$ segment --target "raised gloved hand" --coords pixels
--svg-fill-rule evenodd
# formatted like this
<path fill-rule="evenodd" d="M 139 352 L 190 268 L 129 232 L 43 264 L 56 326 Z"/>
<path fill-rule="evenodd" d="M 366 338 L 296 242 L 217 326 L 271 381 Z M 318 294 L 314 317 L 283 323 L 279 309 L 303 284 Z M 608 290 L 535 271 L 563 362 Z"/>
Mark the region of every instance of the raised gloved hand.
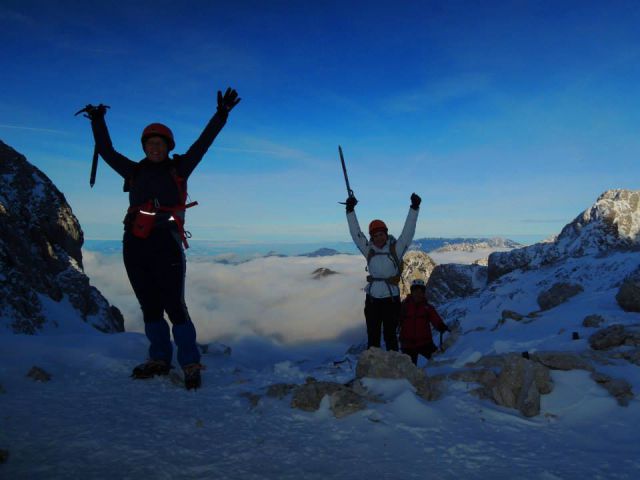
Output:
<path fill-rule="evenodd" d="M 106 114 L 106 110 L 111 107 L 106 105 L 100 104 L 96 106 L 89 104 L 86 107 L 78 111 L 75 115 L 78 115 L 83 112 L 85 117 L 91 119 L 89 120 L 94 120 L 98 118 L 102 118 Z"/>
<path fill-rule="evenodd" d="M 348 197 L 345 203 L 346 205 L 346 212 L 348 213 L 353 212 L 356 205 L 357 205 L 358 201 L 355 196 L 351 196 L 349 197 Z"/>
<path fill-rule="evenodd" d="M 415 210 L 416 210 L 419 208 L 421 201 L 421 197 L 416 194 L 417 193 L 412 193 L 411 198 L 411 208 Z"/>
<path fill-rule="evenodd" d="M 233 89 L 229 87 L 223 95 L 221 91 L 218 91 L 217 96 L 217 110 L 228 114 L 240 101 L 242 99 L 238 97 L 238 93 Z"/>

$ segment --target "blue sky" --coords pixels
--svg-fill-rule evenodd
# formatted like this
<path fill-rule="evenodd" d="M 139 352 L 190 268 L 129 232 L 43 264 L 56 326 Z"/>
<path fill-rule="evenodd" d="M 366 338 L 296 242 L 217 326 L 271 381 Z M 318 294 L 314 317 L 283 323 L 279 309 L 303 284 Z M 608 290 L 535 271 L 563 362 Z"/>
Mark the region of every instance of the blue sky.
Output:
<path fill-rule="evenodd" d="M 342 202 L 346 195 L 336 147 L 343 146 L 363 228 L 372 218 L 383 218 L 398 235 L 413 191 L 424 197 L 416 236 L 549 235 L 557 232 L 609 188 L 637 188 L 640 175 L 640 94 L 640 2 L 539 1 L 464 2 L 460 1 L 389 2 L 305 1 L 203 1 L 59 2 L 3 0 L 0 4 L 0 137 L 45 172 L 66 195 L 88 238 L 120 238 L 127 197 L 121 190 L 121 180 L 102 162 L 94 189 L 87 185 L 93 145 L 88 122 L 72 114 L 88 102 L 111 105 L 107 118 L 115 148 L 132 159 L 141 159 L 140 132 L 149 122 L 165 122 L 175 133 L 178 153 L 185 151 L 215 111 L 216 91 L 232 85 L 243 99 L 190 181 L 190 195 L 201 204 L 188 212 L 188 227 L 197 239 L 232 241 L 337 241 L 349 239 Z"/>

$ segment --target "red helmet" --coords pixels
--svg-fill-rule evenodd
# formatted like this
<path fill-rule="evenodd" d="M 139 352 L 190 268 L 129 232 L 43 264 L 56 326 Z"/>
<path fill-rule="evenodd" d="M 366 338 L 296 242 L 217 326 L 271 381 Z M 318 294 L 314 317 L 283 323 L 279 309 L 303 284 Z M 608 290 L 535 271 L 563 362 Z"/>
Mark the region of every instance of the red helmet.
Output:
<path fill-rule="evenodd" d="M 388 234 L 388 230 L 386 225 L 382 220 L 376 219 L 369 224 L 369 234 L 372 235 L 377 231 L 383 231 Z"/>
<path fill-rule="evenodd" d="M 153 123 L 144 128 L 142 135 L 141 140 L 143 147 L 147 139 L 151 137 L 158 136 L 162 138 L 167 142 L 168 150 L 169 152 L 175 148 L 175 144 L 173 134 L 171 130 L 166 126 L 160 123 Z"/>

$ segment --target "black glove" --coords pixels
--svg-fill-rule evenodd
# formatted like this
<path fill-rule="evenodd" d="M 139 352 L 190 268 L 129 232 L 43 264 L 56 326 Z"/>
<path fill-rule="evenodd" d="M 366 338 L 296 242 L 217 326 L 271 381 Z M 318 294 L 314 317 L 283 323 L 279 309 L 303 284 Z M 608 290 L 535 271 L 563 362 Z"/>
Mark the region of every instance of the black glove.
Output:
<path fill-rule="evenodd" d="M 421 197 L 416 194 L 417 193 L 412 193 L 411 198 L 411 208 L 415 210 L 416 210 L 419 208 L 421 201 Z"/>
<path fill-rule="evenodd" d="M 346 205 L 346 212 L 348 213 L 353 212 L 356 205 L 357 205 L 358 201 L 355 196 L 351 196 L 349 197 L 348 197 L 345 203 Z"/>
<path fill-rule="evenodd" d="M 241 98 L 238 97 L 238 93 L 233 89 L 229 87 L 223 95 L 221 91 L 218 91 L 217 96 L 217 110 L 227 114 L 240 102 Z"/>
<path fill-rule="evenodd" d="M 101 104 L 97 106 L 89 104 L 84 108 L 79 111 L 74 115 L 78 115 L 83 112 L 85 117 L 93 120 L 104 117 L 106 110 L 111 107 Z"/>

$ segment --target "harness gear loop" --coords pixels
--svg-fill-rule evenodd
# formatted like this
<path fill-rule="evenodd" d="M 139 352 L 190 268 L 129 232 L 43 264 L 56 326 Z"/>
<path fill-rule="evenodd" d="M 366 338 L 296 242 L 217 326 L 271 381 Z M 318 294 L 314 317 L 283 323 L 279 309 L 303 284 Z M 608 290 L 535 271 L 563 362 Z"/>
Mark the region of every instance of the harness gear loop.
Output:
<path fill-rule="evenodd" d="M 177 187 L 180 203 L 174 206 L 162 206 L 157 199 L 149 200 L 143 204 L 129 207 L 125 223 L 131 214 L 136 214 L 131 222 L 132 233 L 139 238 L 147 238 L 150 234 L 155 225 L 156 215 L 159 211 L 170 214 L 169 221 L 174 221 L 177 227 L 180 237 L 185 249 L 190 248 L 187 239 L 192 237 L 191 233 L 184 229 L 184 211 L 199 204 L 196 200 L 187 204 L 188 194 L 185 187 L 185 179 L 177 174 L 176 168 L 171 168 L 170 173 Z M 128 186 L 125 181 L 125 187 L 130 187 L 133 183 L 133 178 L 130 178 Z"/>

